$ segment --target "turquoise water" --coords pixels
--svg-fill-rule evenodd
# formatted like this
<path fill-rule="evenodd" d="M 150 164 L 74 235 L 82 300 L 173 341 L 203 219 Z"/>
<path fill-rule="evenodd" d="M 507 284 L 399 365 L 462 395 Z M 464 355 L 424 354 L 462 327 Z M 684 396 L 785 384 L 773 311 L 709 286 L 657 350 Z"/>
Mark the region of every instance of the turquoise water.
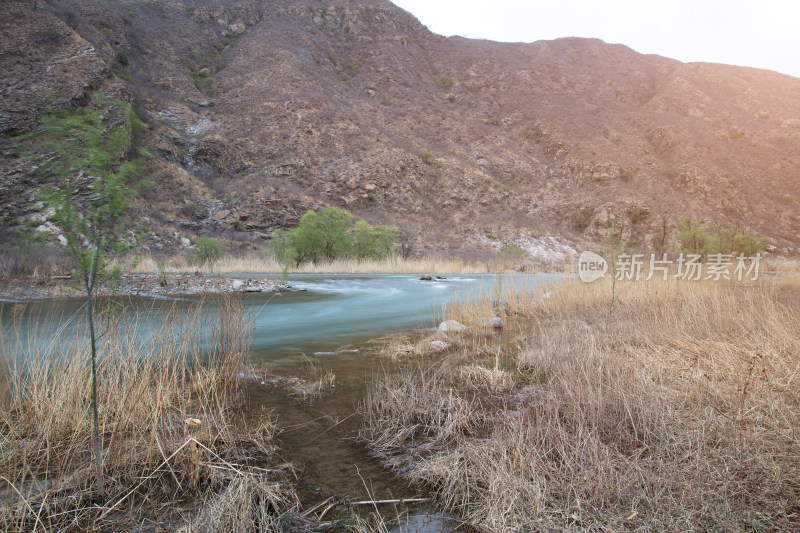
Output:
<path fill-rule="evenodd" d="M 343 347 L 360 343 L 380 336 L 434 326 L 444 304 L 456 298 L 462 300 L 471 296 L 490 293 L 501 284 L 514 284 L 524 293 L 518 297 L 535 297 L 534 293 L 552 280 L 554 275 L 454 275 L 440 281 L 421 281 L 418 275 L 333 275 L 291 275 L 290 284 L 304 292 L 242 294 L 242 300 L 253 327 L 251 347 L 253 363 L 270 363 L 273 368 L 284 363 L 292 366 L 301 357 L 329 355 Z M 52 342 L 73 342 L 85 333 L 84 301 L 79 299 L 53 299 L 26 303 L 0 302 L 0 323 L 5 351 L 25 352 L 29 337 L 36 331 L 36 338 Z M 189 310 L 202 303 L 205 307 L 203 321 L 213 321 L 216 310 L 213 297 L 162 298 L 128 297 L 121 301 L 128 320 L 136 325 L 137 334 L 145 343 L 158 329 L 165 309 L 172 307 L 176 301 Z M 241 275 L 233 277 L 253 278 L 273 276 Z"/>
<path fill-rule="evenodd" d="M 297 353 L 313 354 L 336 351 L 341 346 L 365 341 L 378 336 L 434 326 L 444 304 L 451 300 L 489 292 L 499 283 L 514 283 L 520 286 L 537 286 L 524 276 L 468 275 L 447 276 L 443 281 L 422 281 L 415 275 L 297 275 L 290 278 L 291 285 L 308 292 L 279 294 L 270 298 L 259 295 L 247 301 L 254 313 L 254 332 L 252 346 L 255 357 L 272 359 L 276 362 Z M 549 276 L 536 275 L 538 280 L 545 281 Z M 263 302 L 263 308 L 254 309 Z"/>

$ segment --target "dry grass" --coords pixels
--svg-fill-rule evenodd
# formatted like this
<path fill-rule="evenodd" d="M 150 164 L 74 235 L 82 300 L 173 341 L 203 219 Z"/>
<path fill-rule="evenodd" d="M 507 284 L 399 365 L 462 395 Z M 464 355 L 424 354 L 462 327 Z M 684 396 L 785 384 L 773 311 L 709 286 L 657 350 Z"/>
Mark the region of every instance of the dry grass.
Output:
<path fill-rule="evenodd" d="M 48 280 L 52 277 L 66 275 L 74 270 L 74 260 L 66 254 L 63 248 L 54 244 L 36 243 L 23 243 L 16 246 L 3 246 L 3 250 L 0 256 L 0 281 L 6 281 L 25 277 L 38 281 Z"/>
<path fill-rule="evenodd" d="M 390 257 L 384 260 L 338 259 L 330 262 L 306 263 L 289 269 L 291 273 L 315 274 L 338 273 L 437 274 L 462 274 L 496 272 L 505 272 L 513 270 L 517 265 L 501 261 L 489 264 L 479 261 L 474 262 L 452 257 L 433 257 L 413 258 Z M 252 256 L 224 256 L 213 267 L 214 273 L 228 274 L 233 273 L 269 273 L 280 275 L 284 265 L 270 257 Z M 162 261 L 164 272 L 171 273 L 193 272 L 199 270 L 204 273 L 209 273 L 209 267 L 198 268 L 188 262 L 186 256 L 175 255 Z M 130 269 L 130 273 L 153 274 L 158 272 L 159 261 L 152 257 L 145 257 L 140 259 L 134 268 Z"/>
<path fill-rule="evenodd" d="M 529 314 L 536 303 L 535 295 L 538 299 L 542 293 L 549 296 L 554 286 L 559 285 L 564 277 L 555 277 L 551 280 L 543 279 L 537 276 L 508 276 L 498 276 L 491 287 L 483 287 L 479 290 L 467 291 L 456 295 L 444 303 L 438 311 L 438 319 L 443 320 L 455 320 L 465 325 L 475 327 L 483 320 L 488 317 L 503 317 Z"/>
<path fill-rule="evenodd" d="M 140 331 L 141 317 L 128 321 L 121 314 L 111 321 L 100 345 L 101 362 L 98 369 L 100 425 L 103 437 L 102 456 L 107 495 L 103 499 L 97 494 L 92 459 L 92 427 L 89 407 L 91 384 L 85 335 L 68 334 L 66 343 L 42 337 L 42 332 L 32 334 L 25 353 L 14 353 L 14 346 L 6 344 L 3 351 L 10 360 L 0 412 L 0 473 L 0 528 L 4 531 L 60 530 L 67 531 L 100 528 L 127 528 L 143 519 L 176 518 L 168 516 L 175 502 L 221 498 L 229 508 L 243 490 L 249 494 L 267 486 L 272 487 L 260 496 L 262 502 L 271 502 L 274 514 L 288 509 L 287 489 L 276 488 L 279 474 L 252 466 L 256 460 L 261 467 L 269 463 L 269 431 L 241 435 L 233 430 L 234 412 L 242 400 L 237 379 L 246 362 L 248 342 L 248 320 L 238 299 L 224 298 L 216 301 L 216 314 L 176 307 L 165 312 L 153 332 Z M 209 328 L 213 332 L 210 347 L 200 339 L 200 332 Z M 199 427 L 188 426 L 186 419 L 200 419 Z M 266 416 L 261 428 L 271 426 Z"/>
<path fill-rule="evenodd" d="M 795 278 L 751 284 L 652 281 L 618 284 L 619 298 L 613 306 L 610 283 L 581 284 L 566 282 L 526 310 L 528 330 L 515 347 L 507 346 L 500 358 L 469 343 L 432 367 L 401 377 L 387 376 L 364 405 L 366 421 L 362 437 L 413 480 L 433 487 L 441 504 L 471 524 L 488 531 L 545 530 L 636 530 L 659 531 L 716 530 L 796 530 L 800 523 L 800 283 Z"/>

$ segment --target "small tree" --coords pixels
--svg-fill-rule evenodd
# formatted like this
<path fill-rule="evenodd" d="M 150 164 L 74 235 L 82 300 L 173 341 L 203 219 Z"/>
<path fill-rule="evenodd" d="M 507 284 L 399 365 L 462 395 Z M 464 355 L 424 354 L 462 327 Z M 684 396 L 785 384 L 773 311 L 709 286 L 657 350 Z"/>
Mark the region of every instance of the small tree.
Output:
<path fill-rule="evenodd" d="M 660 255 L 667 252 L 667 244 L 670 233 L 670 221 L 672 217 L 672 210 L 660 201 L 656 206 L 655 211 L 657 219 L 656 231 L 653 244 L 655 252 Z"/>
<path fill-rule="evenodd" d="M 732 248 L 733 252 L 737 252 L 747 257 L 751 257 L 765 250 L 769 242 L 768 238 L 747 231 L 741 230 L 733 234 L 732 243 Z"/>
<path fill-rule="evenodd" d="M 282 229 L 278 229 L 271 234 L 268 250 L 277 261 L 285 267 L 292 265 L 297 265 L 298 255 L 295 243 L 295 235 L 294 231 Z"/>
<path fill-rule="evenodd" d="M 679 253 L 685 253 L 701 255 L 705 256 L 712 251 L 713 238 L 706 231 L 703 225 L 698 221 L 689 217 L 683 217 L 678 222 L 678 232 L 677 236 L 680 246 Z"/>
<path fill-rule="evenodd" d="M 95 108 L 75 111 L 59 111 L 45 115 L 40 122 L 41 128 L 26 137 L 36 159 L 49 161 L 42 168 L 58 177 L 58 183 L 45 194 L 44 198 L 52 209 L 51 221 L 58 225 L 67 241 L 66 248 L 75 261 L 77 266 L 75 277 L 86 296 L 90 342 L 95 464 L 99 494 L 105 495 L 101 456 L 102 443 L 99 431 L 96 334 L 94 297 L 99 286 L 119 278 L 119 266 L 109 269 L 109 257 L 126 249 L 129 245 L 122 237 L 124 226 L 123 216 L 127 208 L 126 197 L 134 190 L 133 183 L 140 175 L 146 154 L 132 154 L 133 131 L 138 124 L 127 102 L 109 101 L 101 95 L 93 95 L 92 102 Z"/>

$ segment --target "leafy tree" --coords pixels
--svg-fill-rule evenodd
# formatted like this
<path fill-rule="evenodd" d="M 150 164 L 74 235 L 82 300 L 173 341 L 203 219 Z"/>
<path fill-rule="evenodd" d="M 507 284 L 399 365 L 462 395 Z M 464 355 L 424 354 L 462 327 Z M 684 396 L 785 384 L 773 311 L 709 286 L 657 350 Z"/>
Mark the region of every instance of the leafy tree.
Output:
<path fill-rule="evenodd" d="M 353 243 L 348 233 L 352 219 L 351 215 L 337 208 L 330 207 L 322 209 L 318 212 L 311 210 L 304 214 L 298 226 L 294 231 L 298 262 L 310 261 L 315 262 L 321 259 L 332 260 L 338 257 L 346 256 L 351 252 Z"/>
<path fill-rule="evenodd" d="M 213 272 L 213 267 L 222 255 L 222 248 L 218 240 L 207 236 L 201 236 L 195 245 L 192 259 L 192 263 L 200 267 L 208 264 L 210 272 Z"/>
<path fill-rule="evenodd" d="M 382 259 L 392 255 L 398 239 L 397 227 L 390 226 L 373 226 L 364 221 L 358 221 L 351 229 L 352 215 L 331 206 L 318 212 L 311 210 L 304 214 L 298 226 L 291 230 L 278 229 L 272 234 L 268 252 L 283 265 L 298 265 L 307 261 L 331 260 L 343 257 L 349 257 Z"/>
<path fill-rule="evenodd" d="M 678 232 L 677 236 L 680 246 L 679 253 L 696 254 L 704 256 L 712 252 L 713 237 L 706 232 L 706 230 L 700 222 L 690 217 L 684 217 L 678 220 Z"/>
<path fill-rule="evenodd" d="M 95 464 L 99 494 L 105 495 L 101 456 L 102 445 L 99 430 L 97 383 L 97 356 L 94 297 L 99 286 L 118 280 L 119 266 L 109 269 L 110 256 L 124 251 L 130 245 L 122 238 L 128 197 L 136 190 L 133 186 L 140 176 L 147 153 L 136 154 L 133 148 L 133 132 L 139 125 L 128 103 L 110 100 L 96 93 L 92 98 L 92 108 L 71 111 L 61 110 L 44 115 L 40 121 L 40 128 L 24 138 L 37 161 L 48 161 L 40 167 L 56 176 L 59 182 L 42 196 L 52 210 L 51 221 L 59 226 L 66 240 L 67 252 L 74 258 L 77 267 L 75 277 L 86 295 L 90 341 Z"/>
<path fill-rule="evenodd" d="M 278 229 L 271 236 L 268 250 L 275 258 L 281 264 L 285 266 L 297 264 L 298 255 L 295 243 L 295 232 L 290 230 Z"/>
<path fill-rule="evenodd" d="M 752 256 L 764 250 L 768 243 L 768 239 L 740 228 L 731 229 L 722 225 L 710 224 L 702 224 L 698 221 L 689 217 L 684 217 L 678 221 L 678 239 L 680 246 L 679 253 L 688 253 L 706 256 L 719 253 L 737 255 Z"/>
<path fill-rule="evenodd" d="M 734 234 L 732 240 L 732 250 L 735 254 L 737 252 L 747 257 L 751 257 L 765 250 L 768 244 L 768 238 L 744 231 L 739 231 Z"/>
<path fill-rule="evenodd" d="M 365 221 L 357 221 L 355 225 L 353 233 L 354 247 L 354 253 L 356 257 L 363 258 L 382 259 L 387 257 L 394 253 L 394 248 L 398 238 L 397 228 L 392 226 L 373 226 Z"/>

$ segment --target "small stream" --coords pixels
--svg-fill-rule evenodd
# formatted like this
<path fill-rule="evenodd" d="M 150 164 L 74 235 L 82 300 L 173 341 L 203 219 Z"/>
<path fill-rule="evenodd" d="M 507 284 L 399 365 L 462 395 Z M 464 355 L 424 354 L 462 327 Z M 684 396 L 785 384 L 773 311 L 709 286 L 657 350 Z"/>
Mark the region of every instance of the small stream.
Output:
<path fill-rule="evenodd" d="M 297 490 L 306 508 L 332 496 L 357 500 L 425 497 L 379 464 L 355 439 L 361 422 L 356 412 L 369 384 L 399 363 L 376 357 L 379 337 L 434 327 L 445 301 L 489 293 L 501 283 L 514 283 L 523 292 L 544 290 L 555 275 L 455 275 L 439 281 L 423 281 L 412 275 L 291 275 L 289 282 L 303 292 L 242 295 L 245 308 L 252 321 L 251 363 L 256 370 L 272 377 L 262 382 L 257 380 L 248 386 L 249 409 L 274 411 L 282 431 L 278 438 L 283 457 L 299 467 Z M 50 300 L 23 304 L 0 303 L 0 324 L 6 337 L 5 345 L 23 342 L 30 330 L 49 331 L 48 337 L 56 337 L 82 321 L 81 300 Z M 456 525 L 424 504 L 400 509 L 387 504 L 380 509 L 387 519 L 402 518 L 398 531 L 456 532 Z M 125 308 L 135 315 L 145 340 L 147 330 L 158 322 L 161 310 L 172 304 L 169 300 L 129 298 Z M 332 372 L 336 385 L 314 398 L 288 392 L 300 380 L 312 381 Z M 199 304 L 201 298 L 186 298 L 187 305 Z M 261 275 L 238 275 L 243 278 L 274 277 Z M 13 339 L 7 329 L 14 323 Z"/>

